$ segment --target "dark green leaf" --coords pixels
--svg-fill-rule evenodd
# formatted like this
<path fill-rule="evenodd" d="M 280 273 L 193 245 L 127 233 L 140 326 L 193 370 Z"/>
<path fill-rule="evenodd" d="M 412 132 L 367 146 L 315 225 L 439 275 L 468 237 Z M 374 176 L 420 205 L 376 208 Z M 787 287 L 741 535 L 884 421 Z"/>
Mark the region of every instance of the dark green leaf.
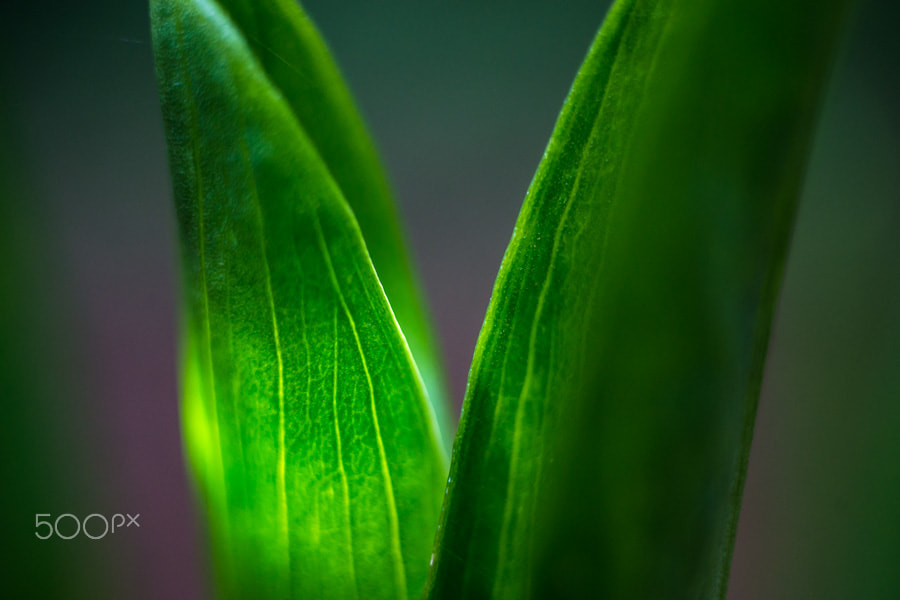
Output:
<path fill-rule="evenodd" d="M 455 421 L 447 393 L 442 364 L 406 249 L 392 194 L 372 142 L 328 49 L 312 23 L 295 0 L 219 0 L 218 4 L 228 13 L 271 83 L 280 92 L 325 163 L 355 215 L 380 280 L 422 375 L 448 449 L 455 429 Z"/>
<path fill-rule="evenodd" d="M 475 357 L 452 463 L 449 496 L 443 511 L 428 588 L 430 598 L 706 598 L 723 596 L 770 324 L 815 110 L 848 1 L 700 0 L 691 2 L 622 0 L 614 5 L 577 77 L 523 207 L 499 275 Z"/>
<path fill-rule="evenodd" d="M 207 505 L 222 596 L 241 598 L 411 598 L 419 595 L 424 580 L 445 471 L 433 414 L 405 342 L 377 278 L 354 216 L 307 133 L 225 12 L 213 0 L 156 0 L 152 4 L 154 42 L 182 244 L 185 282 L 184 413 L 186 443 Z"/>

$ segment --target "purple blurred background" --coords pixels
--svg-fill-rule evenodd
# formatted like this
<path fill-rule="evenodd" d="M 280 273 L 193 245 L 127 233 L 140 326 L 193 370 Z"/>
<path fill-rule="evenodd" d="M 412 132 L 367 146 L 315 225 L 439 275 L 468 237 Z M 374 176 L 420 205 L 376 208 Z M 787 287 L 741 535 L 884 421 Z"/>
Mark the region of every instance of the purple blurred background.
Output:
<path fill-rule="evenodd" d="M 33 513 L 141 513 L 141 527 L 95 543 L 57 543 L 53 550 L 74 566 L 67 574 L 74 598 L 84 589 L 91 598 L 201 598 L 207 587 L 206 551 L 181 453 L 176 390 L 176 250 L 175 225 L 144 2 L 8 2 L 0 15 L 6 34 L 4 98 L 19 170 L 19 216 L 41 258 L 32 275 L 37 304 L 48 316 L 22 314 L 21 330 L 40 333 L 36 351 L 57 367 L 40 371 L 52 390 L 25 408 L 45 426 L 28 439 L 46 469 L 35 473 L 52 495 L 26 501 L 4 487 L 4 504 L 16 508 L 4 534 L 5 568 L 13 572 L 21 544 L 34 544 Z M 886 0 L 864 3 L 851 29 L 823 111 L 776 320 L 747 482 L 729 598 L 900 598 L 900 308 L 900 38 L 896 35 L 897 5 Z M 305 2 L 335 53 L 379 144 L 396 190 L 446 354 L 455 399 L 461 399 L 474 345 L 513 223 L 569 85 L 606 9 L 606 2 L 397 2 L 378 7 L 372 2 Z M 12 434 L 18 422 L 8 417 L 3 433 Z M 1 459 L 11 465 L 24 459 L 9 453 Z M 24 399 L 5 396 L 2 403 L 12 407 Z"/>

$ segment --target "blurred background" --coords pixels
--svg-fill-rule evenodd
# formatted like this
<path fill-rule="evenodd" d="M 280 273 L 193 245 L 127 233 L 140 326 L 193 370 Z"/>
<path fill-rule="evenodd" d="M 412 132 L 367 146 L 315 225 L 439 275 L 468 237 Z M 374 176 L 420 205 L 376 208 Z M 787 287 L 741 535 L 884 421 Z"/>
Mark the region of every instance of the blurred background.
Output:
<path fill-rule="evenodd" d="M 208 588 L 208 559 L 181 453 L 176 389 L 177 241 L 145 2 L 133 0 L 86 0 L 82 2 L 6 0 L 0 14 L 0 345 L 2 581 L 20 597 L 201 599 Z M 730 598 L 900 599 L 900 98 L 900 7 L 890 0 L 874 0 L 860 4 L 824 103 L 772 338 L 731 578 Z M 461 400 L 473 348 L 514 220 L 573 77 L 606 10 L 608 2 L 406 1 L 382 3 L 307 1 L 306 6 L 328 41 L 366 117 L 392 178 L 444 348 L 455 399 Z M 101 540 L 36 540 L 34 514 L 140 513 L 140 528 L 124 529 Z"/>

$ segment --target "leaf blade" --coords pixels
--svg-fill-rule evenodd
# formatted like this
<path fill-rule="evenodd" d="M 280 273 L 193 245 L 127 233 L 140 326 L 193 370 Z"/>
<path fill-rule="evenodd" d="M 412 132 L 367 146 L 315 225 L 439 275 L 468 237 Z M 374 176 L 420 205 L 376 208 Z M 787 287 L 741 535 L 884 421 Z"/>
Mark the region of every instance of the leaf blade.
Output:
<path fill-rule="evenodd" d="M 292 0 L 220 0 L 219 4 L 228 12 L 273 85 L 281 92 L 318 151 L 355 215 L 377 272 L 424 380 L 448 450 L 455 428 L 442 360 L 409 253 L 391 189 L 370 136 L 327 46 L 300 4 Z"/>
<path fill-rule="evenodd" d="M 466 598 L 715 596 L 723 594 L 737 508 L 768 332 L 811 120 L 847 2 L 782 8 L 776 3 L 624 1 L 614 4 L 579 73 L 526 199 L 496 284 L 470 376 L 428 588 L 428 598 Z M 747 143 L 758 130 L 784 161 L 770 173 L 756 166 L 770 163 L 765 142 Z M 791 28 L 800 28 L 811 49 L 790 53 Z M 706 86 L 720 104 L 705 103 Z M 704 502 L 713 507 L 708 515 L 695 512 Z M 783 19 L 770 32 L 765 19 Z M 698 535 L 678 528 L 690 522 Z M 696 374 L 713 373 L 706 382 Z"/>
<path fill-rule="evenodd" d="M 271 85 L 235 27 L 215 2 L 174 2 L 153 2 L 154 41 L 181 232 L 186 295 L 184 317 L 186 334 L 183 408 L 186 442 L 207 503 L 224 597 L 264 597 L 406 598 L 416 595 L 422 584 L 445 472 L 434 417 L 406 344 L 378 280 L 353 215 L 317 151 L 278 90 Z"/>

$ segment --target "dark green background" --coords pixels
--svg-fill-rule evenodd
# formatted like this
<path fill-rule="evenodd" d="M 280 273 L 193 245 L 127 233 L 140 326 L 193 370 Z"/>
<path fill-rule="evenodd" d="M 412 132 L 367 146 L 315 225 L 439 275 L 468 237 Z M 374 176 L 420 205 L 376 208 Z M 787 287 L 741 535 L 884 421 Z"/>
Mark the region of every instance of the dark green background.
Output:
<path fill-rule="evenodd" d="M 2 408 L 3 582 L 24 582 L 16 597 L 41 597 L 63 588 L 67 597 L 196 598 L 204 587 L 206 564 L 180 453 L 175 376 L 175 227 L 144 2 L 103 0 L 31 3 L 15 0 L 2 8 L 2 195 L 0 397 Z M 874 0 L 861 6 L 823 108 L 772 340 L 733 567 L 730 598 L 900 598 L 900 226 L 900 41 L 896 2 Z M 306 2 L 357 95 L 393 180 L 445 348 L 455 397 L 461 398 L 474 343 L 513 223 L 569 85 L 605 11 L 605 2 L 331 2 Z M 35 512 L 141 512 L 142 527 L 98 542 L 39 542 L 32 536 Z"/>

